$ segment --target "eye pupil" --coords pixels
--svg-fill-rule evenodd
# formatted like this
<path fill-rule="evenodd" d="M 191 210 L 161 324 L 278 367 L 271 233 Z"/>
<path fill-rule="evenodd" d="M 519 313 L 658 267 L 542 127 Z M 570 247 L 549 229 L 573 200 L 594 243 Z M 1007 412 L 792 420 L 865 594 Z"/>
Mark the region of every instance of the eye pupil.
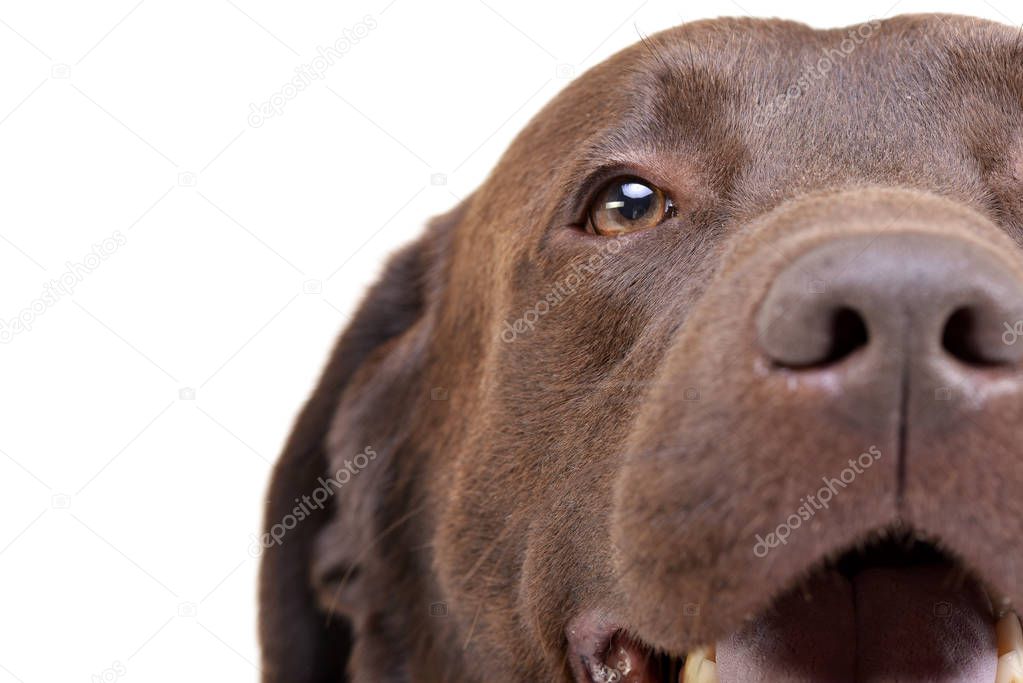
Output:
<path fill-rule="evenodd" d="M 617 186 L 612 192 L 605 206 L 609 209 L 617 210 L 625 220 L 635 221 L 645 216 L 650 210 L 655 200 L 654 190 L 649 186 L 636 182 L 625 182 Z"/>
<path fill-rule="evenodd" d="M 621 177 L 604 186 L 599 196 L 590 206 L 588 228 L 598 235 L 618 235 L 654 227 L 667 217 L 674 214 L 674 205 L 662 190 L 640 178 L 632 177 Z"/>

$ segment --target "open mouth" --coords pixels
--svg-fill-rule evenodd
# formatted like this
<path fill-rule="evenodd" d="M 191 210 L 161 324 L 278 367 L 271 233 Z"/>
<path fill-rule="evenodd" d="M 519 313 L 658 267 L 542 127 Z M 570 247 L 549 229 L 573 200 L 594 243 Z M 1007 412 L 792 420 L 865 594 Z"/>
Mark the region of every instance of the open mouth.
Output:
<path fill-rule="evenodd" d="M 591 615 L 576 619 L 569 627 L 568 637 L 576 683 L 873 683 L 903 681 L 946 683 L 1023 683 L 1023 634 L 1017 614 L 1006 609 L 969 571 L 928 544 L 904 537 L 876 543 L 850 552 L 812 572 L 806 579 L 773 600 L 769 608 L 715 643 L 683 653 L 661 653 L 633 635 L 626 626 Z"/>

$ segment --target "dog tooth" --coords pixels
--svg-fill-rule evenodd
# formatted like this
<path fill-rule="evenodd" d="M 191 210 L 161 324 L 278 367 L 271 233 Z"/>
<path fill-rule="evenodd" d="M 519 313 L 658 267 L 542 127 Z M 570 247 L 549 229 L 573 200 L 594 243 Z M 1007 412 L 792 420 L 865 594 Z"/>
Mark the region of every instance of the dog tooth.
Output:
<path fill-rule="evenodd" d="M 1002 617 L 998 622 L 996 626 L 997 643 L 999 656 L 1015 651 L 1023 651 L 1023 631 L 1018 618 L 1015 613 L 1009 612 Z"/>
<path fill-rule="evenodd" d="M 996 626 L 998 657 L 995 683 L 1023 683 L 1023 633 L 1018 616 L 1013 612 L 1007 612 L 998 622 Z"/>
<path fill-rule="evenodd" d="M 707 648 L 699 648 L 692 651 L 687 655 L 684 668 L 679 679 L 679 683 L 717 683 L 718 679 L 716 671 L 716 655 L 714 646 Z"/>

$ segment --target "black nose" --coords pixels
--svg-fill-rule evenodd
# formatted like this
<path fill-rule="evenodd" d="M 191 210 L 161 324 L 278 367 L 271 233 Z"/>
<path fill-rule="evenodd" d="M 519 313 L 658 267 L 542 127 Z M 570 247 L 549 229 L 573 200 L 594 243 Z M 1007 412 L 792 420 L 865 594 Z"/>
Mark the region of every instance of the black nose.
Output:
<path fill-rule="evenodd" d="M 966 366 L 1009 365 L 1023 360 L 1023 282 L 996 254 L 965 239 L 951 236 L 914 233 L 879 234 L 835 238 L 798 257 L 775 279 L 757 314 L 756 328 L 761 348 L 775 365 L 792 368 L 828 367 L 859 351 L 871 349 L 901 353 L 918 360 L 947 360 Z"/>

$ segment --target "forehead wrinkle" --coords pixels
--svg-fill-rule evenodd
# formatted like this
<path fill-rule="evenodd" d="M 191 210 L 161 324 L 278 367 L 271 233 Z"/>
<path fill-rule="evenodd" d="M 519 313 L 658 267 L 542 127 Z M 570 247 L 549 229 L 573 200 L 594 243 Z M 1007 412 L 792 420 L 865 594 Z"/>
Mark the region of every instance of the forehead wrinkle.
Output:
<path fill-rule="evenodd" d="M 699 68 L 694 69 L 688 64 L 675 63 L 649 39 L 644 39 L 645 58 L 622 66 L 621 74 L 608 87 L 613 91 L 608 95 L 615 101 L 610 108 L 614 118 L 595 131 L 580 144 L 573 169 L 572 180 L 579 181 L 595 168 L 642 163 L 643 159 L 668 151 L 678 150 L 686 128 L 679 119 L 678 112 L 685 109 L 694 117 L 705 117 L 708 101 L 700 95 L 707 90 L 697 84 L 707 81 Z"/>
<path fill-rule="evenodd" d="M 637 135 L 638 130 L 634 122 L 626 122 L 602 130 L 590 138 L 584 145 L 568 174 L 567 183 L 571 186 L 579 186 L 596 170 L 614 167 L 642 166 L 645 160 L 650 158 L 658 152 L 657 148 L 649 144 L 649 140 L 644 135 Z"/>

